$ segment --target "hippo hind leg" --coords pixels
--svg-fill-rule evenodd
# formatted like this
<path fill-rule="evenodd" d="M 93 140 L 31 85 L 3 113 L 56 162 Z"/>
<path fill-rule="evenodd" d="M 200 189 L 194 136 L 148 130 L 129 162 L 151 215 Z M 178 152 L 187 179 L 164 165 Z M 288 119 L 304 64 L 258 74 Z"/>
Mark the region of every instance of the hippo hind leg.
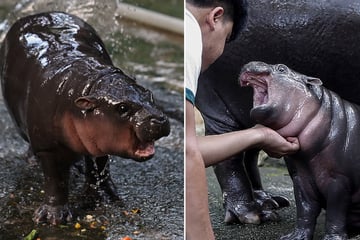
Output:
<path fill-rule="evenodd" d="M 117 189 L 114 183 L 111 178 L 109 168 L 109 160 L 108 156 L 98 157 L 94 157 L 86 156 L 85 159 L 85 174 L 86 180 L 85 185 L 85 189 L 84 193 L 89 201 L 87 204 L 91 205 L 98 202 L 112 202 L 117 201 L 121 203 L 121 200 L 117 194 Z"/>
<path fill-rule="evenodd" d="M 243 154 L 240 155 L 221 163 L 214 166 L 214 170 L 222 191 L 225 211 L 225 223 L 234 223 L 238 222 L 252 224 L 260 224 L 261 220 L 260 215 L 261 210 L 259 205 L 254 201 L 252 191 L 251 185 L 248 178 L 243 164 L 239 164 L 239 162 L 243 161 Z"/>

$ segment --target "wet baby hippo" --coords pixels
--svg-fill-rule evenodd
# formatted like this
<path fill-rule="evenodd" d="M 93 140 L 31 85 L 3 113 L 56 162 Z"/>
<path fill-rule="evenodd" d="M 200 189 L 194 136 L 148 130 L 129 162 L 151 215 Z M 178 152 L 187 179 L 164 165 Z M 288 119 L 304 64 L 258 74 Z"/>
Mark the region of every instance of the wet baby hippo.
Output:
<path fill-rule="evenodd" d="M 360 107 L 342 99 L 335 93 L 321 86 L 322 82 L 317 78 L 309 77 L 294 71 L 282 64 L 270 65 L 260 62 L 250 62 L 243 67 L 240 76 L 240 82 L 242 86 L 250 86 L 254 89 L 253 102 L 253 107 L 250 114 L 254 120 L 275 130 L 284 137 L 298 137 L 301 148 L 299 152 L 286 158 L 287 167 L 293 181 L 297 212 L 297 222 L 295 230 L 281 239 L 285 240 L 302 239 L 312 239 L 317 218 L 322 208 L 326 209 L 325 239 L 347 239 L 347 232 L 358 231 L 360 227 L 360 127 Z"/>
<path fill-rule="evenodd" d="M 122 71 L 114 66 L 102 42 L 92 27 L 77 17 L 62 12 L 49 12 L 26 17 L 17 21 L 8 32 L 1 48 L 0 59 L 0 74 L 4 100 L 21 136 L 30 143 L 31 150 L 40 162 L 43 170 L 45 182 L 45 201 L 35 212 L 34 221 L 55 224 L 70 220 L 73 216 L 68 206 L 68 187 L 69 169 L 75 161 L 85 158 L 86 174 L 86 193 L 108 199 L 117 199 L 116 190 L 110 177 L 108 165 L 108 155 L 111 154 L 142 161 L 149 159 L 155 154 L 154 141 L 169 134 L 170 128 L 168 119 L 155 104 L 151 92 L 139 85 Z"/>

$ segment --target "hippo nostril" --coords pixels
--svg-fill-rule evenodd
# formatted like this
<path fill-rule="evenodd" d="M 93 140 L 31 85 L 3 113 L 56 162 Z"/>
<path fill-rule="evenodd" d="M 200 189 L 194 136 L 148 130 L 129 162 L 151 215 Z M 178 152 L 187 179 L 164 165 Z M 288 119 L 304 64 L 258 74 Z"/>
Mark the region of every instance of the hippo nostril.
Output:
<path fill-rule="evenodd" d="M 159 120 L 157 119 L 151 119 L 150 122 L 151 126 L 152 125 L 160 124 Z"/>
<path fill-rule="evenodd" d="M 162 137 L 170 134 L 170 123 L 166 115 L 160 114 L 158 116 L 154 116 L 154 115 L 150 116 L 142 121 L 141 122 L 141 123 L 137 125 L 137 133 L 139 138 L 143 141 L 153 141 Z"/>
<path fill-rule="evenodd" d="M 158 117 L 156 118 L 152 118 L 150 121 L 150 128 L 151 128 L 156 131 L 158 135 L 165 136 L 169 135 L 170 131 L 170 125 L 169 121 L 167 117 L 163 115 L 163 116 Z"/>

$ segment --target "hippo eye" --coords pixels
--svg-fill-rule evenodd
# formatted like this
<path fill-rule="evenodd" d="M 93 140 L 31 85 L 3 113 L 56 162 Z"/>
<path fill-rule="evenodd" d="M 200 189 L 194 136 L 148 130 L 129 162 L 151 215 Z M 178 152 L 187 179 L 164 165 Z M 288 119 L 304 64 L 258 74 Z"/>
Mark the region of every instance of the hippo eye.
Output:
<path fill-rule="evenodd" d="M 280 73 L 285 73 L 287 69 L 288 68 L 284 65 L 280 64 L 277 66 L 277 71 L 282 72 Z"/>
<path fill-rule="evenodd" d="M 117 110 L 120 114 L 124 114 L 128 112 L 129 111 L 129 107 L 125 104 L 120 104 L 117 106 Z"/>

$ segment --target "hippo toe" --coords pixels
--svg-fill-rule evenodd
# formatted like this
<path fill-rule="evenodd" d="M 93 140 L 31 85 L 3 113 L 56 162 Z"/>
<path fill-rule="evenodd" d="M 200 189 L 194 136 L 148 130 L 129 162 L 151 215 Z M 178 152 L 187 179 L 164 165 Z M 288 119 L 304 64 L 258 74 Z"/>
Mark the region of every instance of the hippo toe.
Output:
<path fill-rule="evenodd" d="M 67 205 L 53 206 L 45 204 L 43 204 L 36 210 L 33 217 L 33 221 L 38 224 L 46 222 L 52 224 L 52 225 L 56 225 L 68 222 L 72 220 L 72 214 L 70 210 Z"/>

